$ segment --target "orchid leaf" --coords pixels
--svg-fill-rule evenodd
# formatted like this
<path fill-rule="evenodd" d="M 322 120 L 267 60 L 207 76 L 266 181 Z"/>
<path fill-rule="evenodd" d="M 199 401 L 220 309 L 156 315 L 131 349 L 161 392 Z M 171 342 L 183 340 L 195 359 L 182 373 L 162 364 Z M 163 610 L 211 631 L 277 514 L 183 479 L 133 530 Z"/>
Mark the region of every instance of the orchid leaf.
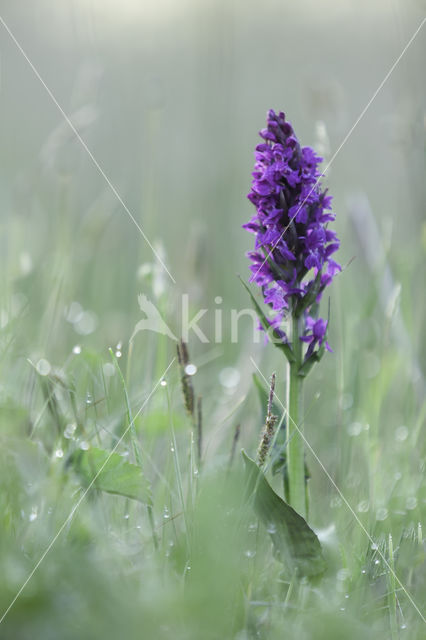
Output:
<path fill-rule="evenodd" d="M 263 473 L 252 459 L 243 451 L 242 453 L 246 467 L 247 477 L 247 485 L 249 494 L 253 496 L 254 508 L 259 518 L 266 528 L 272 539 L 276 556 L 285 566 L 290 575 L 297 573 L 300 577 L 305 576 L 310 578 L 321 575 L 326 569 L 320 541 L 314 532 L 300 515 L 274 492 Z"/>

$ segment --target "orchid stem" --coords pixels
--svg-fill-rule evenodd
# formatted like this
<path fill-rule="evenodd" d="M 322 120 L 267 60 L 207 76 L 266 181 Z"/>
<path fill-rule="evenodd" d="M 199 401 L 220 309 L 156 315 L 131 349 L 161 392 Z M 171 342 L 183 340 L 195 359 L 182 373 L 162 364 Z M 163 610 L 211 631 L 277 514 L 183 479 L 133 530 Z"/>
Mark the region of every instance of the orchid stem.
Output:
<path fill-rule="evenodd" d="M 302 385 L 303 379 L 299 373 L 302 362 L 302 343 L 299 338 L 299 319 L 293 311 L 291 318 L 291 339 L 294 357 L 294 361 L 287 364 L 287 403 L 288 411 L 287 430 L 288 434 L 287 441 L 287 462 L 289 489 L 289 503 L 302 517 L 307 518 L 307 501 L 305 479 L 304 443 L 302 435 Z"/>

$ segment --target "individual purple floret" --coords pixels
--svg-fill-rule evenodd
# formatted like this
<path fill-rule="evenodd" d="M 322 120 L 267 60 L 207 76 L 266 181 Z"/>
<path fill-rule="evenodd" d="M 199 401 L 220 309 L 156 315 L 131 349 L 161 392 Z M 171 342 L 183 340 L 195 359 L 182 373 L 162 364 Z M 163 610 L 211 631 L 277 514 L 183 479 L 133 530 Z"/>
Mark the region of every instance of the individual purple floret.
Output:
<path fill-rule="evenodd" d="M 325 341 L 327 321 L 316 317 L 318 304 L 325 288 L 341 268 L 331 257 L 340 245 L 335 232 L 329 229 L 328 225 L 335 217 L 331 210 L 331 198 L 318 182 L 321 174 L 318 168 L 322 160 L 311 147 L 301 147 L 290 123 L 286 121 L 284 113 L 277 114 L 271 109 L 267 116 L 267 127 L 260 132 L 263 142 L 256 146 L 252 186 L 248 198 L 255 206 L 256 212 L 249 222 L 242 227 L 255 234 L 255 249 L 247 254 L 251 261 L 251 281 L 261 287 L 264 299 L 274 313 L 268 320 L 274 328 L 279 329 L 282 321 L 289 314 L 305 319 L 299 339 L 309 344 L 306 357 L 312 354 L 316 346 L 330 348 Z M 284 332 L 280 329 L 284 341 L 288 341 Z"/>

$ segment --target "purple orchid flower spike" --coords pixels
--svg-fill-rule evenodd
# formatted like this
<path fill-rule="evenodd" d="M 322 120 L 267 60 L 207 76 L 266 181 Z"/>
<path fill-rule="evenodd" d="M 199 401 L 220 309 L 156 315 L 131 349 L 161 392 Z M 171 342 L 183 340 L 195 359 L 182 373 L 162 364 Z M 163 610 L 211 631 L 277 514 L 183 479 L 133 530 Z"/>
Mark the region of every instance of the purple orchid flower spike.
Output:
<path fill-rule="evenodd" d="M 256 146 L 252 185 L 248 198 L 256 208 L 256 212 L 243 228 L 255 235 L 255 249 L 247 254 L 251 262 L 251 281 L 261 288 L 264 301 L 271 309 L 274 315 L 269 321 L 272 327 L 281 331 L 284 341 L 288 342 L 287 333 L 281 328 L 291 314 L 302 319 L 297 339 L 307 344 L 305 360 L 321 349 L 328 323 L 324 319 L 316 317 L 316 310 L 326 287 L 330 285 L 337 272 L 341 270 L 340 265 L 330 258 L 339 247 L 339 241 L 335 232 L 329 229 L 328 225 L 335 217 L 331 210 L 331 197 L 319 182 L 322 174 L 318 168 L 322 160 L 311 147 L 301 147 L 290 123 L 286 121 L 284 113 L 270 110 L 267 116 L 267 127 L 259 132 L 263 141 Z M 325 348 L 332 351 L 326 341 Z"/>
<path fill-rule="evenodd" d="M 250 260 L 251 281 L 261 289 L 263 300 L 270 310 L 266 315 L 246 285 L 260 319 L 261 327 L 285 355 L 288 361 L 287 374 L 287 409 L 285 455 L 287 474 L 284 478 L 284 491 L 289 503 L 304 518 L 307 514 L 307 487 L 305 475 L 304 444 L 300 434 L 303 428 L 302 409 L 302 383 L 312 366 L 320 360 L 326 350 L 331 351 L 327 339 L 328 321 L 318 316 L 319 303 L 326 288 L 342 267 L 330 257 L 340 248 L 337 234 L 328 227 L 335 217 L 331 210 L 331 197 L 320 183 L 321 174 L 319 167 L 322 160 L 311 147 L 301 147 L 290 123 L 286 121 L 284 113 L 270 110 L 267 116 L 267 127 L 260 132 L 262 142 L 256 146 L 252 184 L 248 198 L 256 210 L 250 221 L 242 227 L 255 235 L 254 250 L 247 254 Z"/>

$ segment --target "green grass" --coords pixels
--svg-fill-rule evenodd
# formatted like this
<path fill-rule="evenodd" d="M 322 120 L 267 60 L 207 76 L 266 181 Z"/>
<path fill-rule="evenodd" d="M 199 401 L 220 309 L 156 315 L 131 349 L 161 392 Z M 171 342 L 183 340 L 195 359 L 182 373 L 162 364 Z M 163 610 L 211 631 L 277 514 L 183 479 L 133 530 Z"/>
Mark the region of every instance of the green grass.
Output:
<path fill-rule="evenodd" d="M 108 350 L 94 351 L 87 347 L 40 375 L 40 364 L 16 356 L 20 317 L 9 331 L 18 336 L 11 350 L 5 345 L 3 360 L 3 403 L 1 437 L 1 608 L 6 609 L 63 524 L 67 523 L 0 626 L 0 638 L 55 638 L 61 627 L 61 637 L 113 638 L 120 632 L 131 638 L 279 638 L 285 632 L 303 638 L 423 637 L 423 623 L 410 598 L 422 609 L 426 592 L 422 530 L 425 498 L 422 476 L 421 430 L 425 410 L 401 374 L 405 360 L 390 346 L 374 345 L 382 366 L 373 375 L 365 373 L 371 365 L 350 326 L 354 321 L 341 314 L 341 340 L 348 331 L 344 352 L 336 345 L 336 352 L 315 369 L 306 391 L 306 436 L 352 509 L 348 508 L 309 451 L 311 513 L 310 522 L 322 540 L 327 566 L 325 575 L 310 582 L 291 576 L 274 556 L 269 535 L 244 497 L 243 462 L 238 452 L 229 475 L 228 463 L 235 424 L 242 424 L 242 445 L 254 454 L 266 408 L 261 406 L 253 383 L 245 376 L 229 397 L 218 382 L 218 361 L 202 364 L 204 348 L 197 346 L 198 371 L 190 380 L 204 396 L 204 453 L 202 469 L 195 468 L 193 423 L 184 410 L 178 365 L 173 363 L 165 378 L 167 385 L 157 384 L 173 355 L 174 344 L 156 336 L 141 336 L 130 357 L 125 345 L 112 367 Z M 141 496 L 142 503 L 92 487 L 71 520 L 66 521 L 86 487 L 73 458 L 82 446 L 116 450 L 141 468 L 151 487 L 152 501 Z M 284 402 L 283 360 L 270 345 L 264 349 L 261 371 L 277 370 L 277 395 Z M 362 323 L 373 322 L 366 306 Z M 278 477 L 270 478 L 277 491 L 282 491 Z M 345 290 L 337 285 L 337 300 Z M 328 379 L 334 368 L 335 382 Z M 251 350 L 242 342 L 242 352 Z M 127 383 L 118 368 L 126 372 Z"/>

